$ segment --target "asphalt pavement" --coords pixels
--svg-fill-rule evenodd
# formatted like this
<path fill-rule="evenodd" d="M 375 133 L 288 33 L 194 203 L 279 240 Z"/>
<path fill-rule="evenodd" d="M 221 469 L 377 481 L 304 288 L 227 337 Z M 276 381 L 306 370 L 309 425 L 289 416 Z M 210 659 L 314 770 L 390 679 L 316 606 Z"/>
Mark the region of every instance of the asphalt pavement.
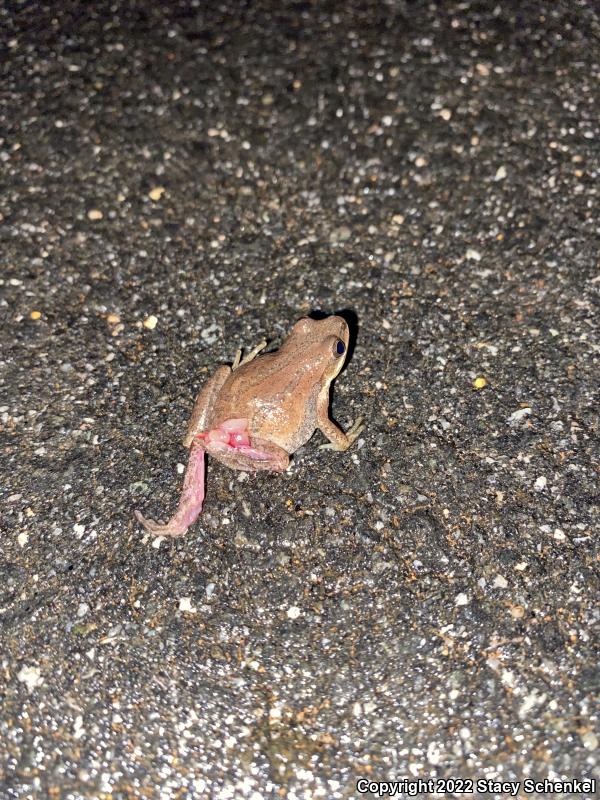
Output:
<path fill-rule="evenodd" d="M 1 538 L 0 559 L 0 800 L 229 800 L 402 797 L 592 797 L 600 787 L 599 335 L 600 15 L 595 2 L 374 2 L 74 2 L 4 3 L 0 8 L 0 343 Z M 209 461 L 204 513 L 183 539 L 154 540 L 132 515 L 168 518 L 177 504 L 187 452 L 181 442 L 196 393 L 218 365 L 265 338 L 276 348 L 300 316 L 344 312 L 352 328 L 351 358 L 333 386 L 332 415 L 345 430 L 361 415 L 367 427 L 348 452 L 321 451 L 321 432 L 295 453 L 288 472 L 247 475 Z"/>

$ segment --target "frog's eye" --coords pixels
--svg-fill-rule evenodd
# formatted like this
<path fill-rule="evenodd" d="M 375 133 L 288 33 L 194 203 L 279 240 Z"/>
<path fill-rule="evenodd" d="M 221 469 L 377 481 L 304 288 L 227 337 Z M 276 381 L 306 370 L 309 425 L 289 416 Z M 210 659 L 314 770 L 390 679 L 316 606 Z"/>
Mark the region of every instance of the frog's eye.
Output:
<path fill-rule="evenodd" d="M 346 349 L 346 347 L 343 341 L 338 339 L 335 348 L 334 352 L 337 357 L 341 356 L 345 353 Z"/>

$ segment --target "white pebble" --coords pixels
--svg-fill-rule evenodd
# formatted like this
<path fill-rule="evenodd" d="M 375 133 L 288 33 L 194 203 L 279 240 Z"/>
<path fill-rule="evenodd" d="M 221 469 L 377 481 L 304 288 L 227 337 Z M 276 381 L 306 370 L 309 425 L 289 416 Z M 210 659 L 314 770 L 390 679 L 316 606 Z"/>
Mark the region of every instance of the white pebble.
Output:
<path fill-rule="evenodd" d="M 499 181 L 505 179 L 507 175 L 507 171 L 505 167 L 506 166 L 502 166 L 500 167 L 499 167 L 495 175 L 494 179 L 495 181 Z"/>
<path fill-rule="evenodd" d="M 593 750 L 597 749 L 598 745 L 598 738 L 593 731 L 589 731 L 581 735 L 581 739 L 584 746 L 588 750 Z"/>
<path fill-rule="evenodd" d="M 467 605 L 470 601 L 470 600 L 467 594 L 463 593 L 459 593 L 455 598 L 455 605 L 458 606 L 462 606 Z"/>
<path fill-rule="evenodd" d="M 517 410 L 509 415 L 508 419 L 508 423 L 511 425 L 521 420 L 525 417 L 531 414 L 532 410 L 530 407 L 526 407 Z"/>
<path fill-rule="evenodd" d="M 536 480 L 534 484 L 534 489 L 537 491 L 541 491 L 546 488 L 547 482 L 547 480 L 545 476 L 541 476 L 536 479 Z"/>
<path fill-rule="evenodd" d="M 442 755 L 441 751 L 438 745 L 434 742 L 430 742 L 427 751 L 427 759 L 429 763 L 433 765 L 437 765 L 440 763 Z"/>
<path fill-rule="evenodd" d="M 288 608 L 287 613 L 288 618 L 293 620 L 299 618 L 301 614 L 301 610 L 299 607 L 295 606 L 290 606 L 292 607 Z"/>
<path fill-rule="evenodd" d="M 25 683 L 30 691 L 42 684 L 44 680 L 41 675 L 41 671 L 38 667 L 24 666 L 17 675 L 17 678 L 20 682 Z"/>
<path fill-rule="evenodd" d="M 158 186 L 151 189 L 148 196 L 155 202 L 160 200 L 165 191 L 165 188 L 161 186 Z"/>
<path fill-rule="evenodd" d="M 83 726 L 83 719 L 82 715 L 78 715 L 75 719 L 74 724 L 74 733 L 73 735 L 76 740 L 84 736 L 86 732 Z"/>
<path fill-rule="evenodd" d="M 180 598 L 179 603 L 179 610 L 182 611 L 192 613 L 196 613 L 197 609 L 192 606 L 191 597 L 186 596 Z"/>
<path fill-rule="evenodd" d="M 148 329 L 152 330 L 156 328 L 158 322 L 158 318 L 154 315 L 150 315 L 144 320 L 143 325 Z"/>

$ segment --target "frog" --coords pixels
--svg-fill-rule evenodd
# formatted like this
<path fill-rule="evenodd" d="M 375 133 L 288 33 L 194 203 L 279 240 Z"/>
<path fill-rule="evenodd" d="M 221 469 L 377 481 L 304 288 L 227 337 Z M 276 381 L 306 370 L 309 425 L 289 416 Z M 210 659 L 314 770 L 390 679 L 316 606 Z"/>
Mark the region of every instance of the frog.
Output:
<path fill-rule="evenodd" d="M 355 442 L 364 428 L 363 419 L 359 417 L 346 433 L 329 417 L 331 385 L 343 366 L 348 352 L 349 328 L 342 316 L 333 315 L 320 319 L 304 317 L 294 324 L 291 331 L 278 350 L 262 353 L 268 343 L 264 340 L 244 357 L 239 350 L 232 365 L 219 366 L 198 393 L 182 444 L 190 450 L 179 505 L 173 517 L 166 524 L 145 518 L 139 510 L 134 511 L 137 519 L 153 536 L 182 537 L 201 514 L 204 498 L 205 454 L 230 468 L 250 472 L 263 471 L 284 472 L 290 464 L 292 455 L 311 438 L 318 428 L 329 441 L 320 447 L 344 452 Z"/>

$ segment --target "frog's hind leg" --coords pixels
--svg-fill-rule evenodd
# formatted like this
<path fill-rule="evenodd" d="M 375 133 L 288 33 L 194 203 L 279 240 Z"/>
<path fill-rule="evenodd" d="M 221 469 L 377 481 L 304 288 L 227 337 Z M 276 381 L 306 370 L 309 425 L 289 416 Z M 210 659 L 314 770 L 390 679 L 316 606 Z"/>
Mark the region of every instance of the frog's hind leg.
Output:
<path fill-rule="evenodd" d="M 233 363 L 231 368 L 233 372 L 240 367 L 252 361 L 267 345 L 267 341 L 263 340 L 251 351 L 247 355 L 242 357 L 243 351 L 242 349 L 238 349 Z"/>
<path fill-rule="evenodd" d="M 289 454 L 282 448 L 275 444 L 255 437 L 250 444 L 233 446 L 219 443 L 212 445 L 211 453 L 223 463 L 235 469 L 242 469 L 249 472 L 260 471 L 268 471 L 283 472 L 288 468 L 290 461 Z"/>
<path fill-rule="evenodd" d="M 183 442 L 184 446 L 189 447 L 197 434 L 205 430 L 208 417 L 218 394 L 226 380 L 231 373 L 231 368 L 227 366 L 220 366 L 205 384 L 199 393 L 195 402 L 192 413 Z"/>
<path fill-rule="evenodd" d="M 247 419 L 227 419 L 216 428 L 206 433 L 203 440 L 204 445 L 209 453 L 228 466 L 237 469 L 243 469 L 247 471 L 285 471 L 289 465 L 289 454 L 277 444 L 262 438 L 250 435 L 247 425 Z"/>
<path fill-rule="evenodd" d="M 240 452 L 251 460 L 255 470 L 259 471 L 266 470 L 281 472 L 286 471 L 290 463 L 290 458 L 288 453 L 281 447 L 271 442 L 262 439 L 258 437 L 252 437 L 250 445 L 238 447 Z"/>

